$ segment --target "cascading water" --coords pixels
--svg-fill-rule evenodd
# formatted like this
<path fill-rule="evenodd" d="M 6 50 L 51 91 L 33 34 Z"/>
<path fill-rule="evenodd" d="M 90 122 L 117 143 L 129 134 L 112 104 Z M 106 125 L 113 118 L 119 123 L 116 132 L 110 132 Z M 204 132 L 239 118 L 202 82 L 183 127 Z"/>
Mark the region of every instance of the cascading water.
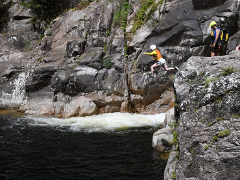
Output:
<path fill-rule="evenodd" d="M 51 117 L 44 117 L 28 116 L 24 116 L 18 120 L 26 120 L 30 126 L 53 127 L 60 128 L 66 128 L 72 131 L 96 132 L 104 132 L 122 130 L 126 130 L 132 128 L 153 127 L 157 127 L 162 124 L 165 118 L 165 113 L 153 115 L 132 114 L 126 113 L 107 113 L 109 114 L 96 115 L 84 117 L 74 117 L 66 119 L 63 119 Z"/>
<path fill-rule="evenodd" d="M 18 75 L 18 76 L 13 82 L 13 88 L 12 93 L 9 93 L 2 91 L 2 97 L 0 98 L 2 102 L 3 106 L 4 105 L 6 104 L 14 107 L 15 106 L 19 106 L 17 105 L 24 104 L 26 101 L 25 84 L 27 77 L 28 79 L 29 73 L 30 72 L 23 72 Z"/>

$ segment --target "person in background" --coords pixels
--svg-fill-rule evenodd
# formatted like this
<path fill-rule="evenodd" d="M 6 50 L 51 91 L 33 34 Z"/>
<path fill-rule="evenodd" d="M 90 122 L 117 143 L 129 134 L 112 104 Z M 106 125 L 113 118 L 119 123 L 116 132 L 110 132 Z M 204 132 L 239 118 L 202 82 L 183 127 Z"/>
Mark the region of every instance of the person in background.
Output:
<path fill-rule="evenodd" d="M 239 50 L 240 49 L 240 45 L 238 45 L 237 47 L 236 45 L 236 50 Z"/>
<path fill-rule="evenodd" d="M 210 46 L 212 48 L 211 53 L 211 57 L 218 56 L 219 56 L 219 52 L 221 48 L 220 37 L 219 39 L 220 33 L 220 28 L 218 28 L 215 21 L 212 21 L 209 26 L 209 28 L 210 26 L 212 30 L 211 37 L 212 40 Z"/>
<path fill-rule="evenodd" d="M 149 55 L 154 57 L 154 58 L 157 62 L 151 66 L 151 74 L 150 79 L 154 78 L 154 68 L 159 66 L 162 65 L 165 69 L 166 71 L 175 70 L 173 69 L 178 70 L 178 68 L 176 67 L 172 68 L 171 66 L 169 69 L 166 63 L 165 59 L 163 59 L 161 54 L 159 50 L 156 47 L 156 45 L 151 45 L 150 47 L 150 51 L 149 53 L 145 52 L 144 53 L 144 54 Z"/>

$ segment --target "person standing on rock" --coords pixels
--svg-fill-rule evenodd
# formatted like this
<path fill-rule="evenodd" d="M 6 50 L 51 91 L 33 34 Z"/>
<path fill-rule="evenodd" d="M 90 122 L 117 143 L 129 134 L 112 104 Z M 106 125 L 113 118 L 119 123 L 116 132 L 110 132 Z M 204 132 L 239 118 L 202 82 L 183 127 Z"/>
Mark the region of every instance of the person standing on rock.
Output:
<path fill-rule="evenodd" d="M 212 48 L 211 53 L 211 57 L 218 56 L 219 56 L 219 52 L 221 48 L 220 36 L 220 28 L 218 28 L 215 21 L 212 21 L 209 26 L 209 28 L 210 26 L 212 30 L 211 34 L 211 38 L 212 40 L 210 46 Z"/>
<path fill-rule="evenodd" d="M 178 68 L 177 67 L 171 68 L 173 67 L 168 68 L 168 65 L 167 67 L 165 59 L 163 59 L 161 54 L 159 50 L 156 47 L 156 45 L 151 45 L 150 47 L 150 51 L 149 53 L 145 52 L 144 53 L 144 54 L 149 55 L 154 57 L 154 58 L 157 62 L 151 66 L 151 74 L 150 79 L 154 78 L 154 68 L 159 66 L 162 65 L 165 69 L 166 71 L 175 70 L 173 69 L 178 70 Z"/>

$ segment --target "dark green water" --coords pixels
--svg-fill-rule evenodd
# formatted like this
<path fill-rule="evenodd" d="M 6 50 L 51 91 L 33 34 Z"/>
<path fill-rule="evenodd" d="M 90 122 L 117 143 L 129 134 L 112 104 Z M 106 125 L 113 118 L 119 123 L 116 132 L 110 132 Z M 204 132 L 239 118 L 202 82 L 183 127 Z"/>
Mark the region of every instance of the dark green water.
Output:
<path fill-rule="evenodd" d="M 32 180 L 66 180 L 70 179 L 85 180 L 115 180 L 162 180 L 165 167 L 167 161 L 160 158 L 159 154 L 153 150 L 151 146 L 152 140 L 152 134 L 157 130 L 153 128 L 145 128 L 122 131 L 102 132 L 94 132 L 72 131 L 66 128 L 46 126 L 47 127 L 33 126 L 27 121 L 6 114 L 0 116 L 0 179 L 7 179 Z"/>

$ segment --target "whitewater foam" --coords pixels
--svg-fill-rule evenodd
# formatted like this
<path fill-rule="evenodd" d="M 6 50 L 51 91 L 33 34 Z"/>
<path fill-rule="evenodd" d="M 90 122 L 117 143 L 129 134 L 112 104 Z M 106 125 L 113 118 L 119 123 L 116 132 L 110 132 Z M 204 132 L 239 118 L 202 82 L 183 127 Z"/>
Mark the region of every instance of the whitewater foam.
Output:
<path fill-rule="evenodd" d="M 153 127 L 160 126 L 163 122 L 165 118 L 165 114 L 164 113 L 152 115 L 131 114 L 129 113 L 108 113 L 106 114 L 96 115 L 84 117 L 74 117 L 66 119 L 62 119 L 53 117 L 41 117 L 29 116 L 25 116 L 20 119 L 25 120 L 27 120 L 29 125 L 34 126 L 48 126 L 53 127 L 66 128 L 73 131 L 86 131 L 91 132 L 108 131 L 125 130 L 131 128 L 149 127 Z"/>

